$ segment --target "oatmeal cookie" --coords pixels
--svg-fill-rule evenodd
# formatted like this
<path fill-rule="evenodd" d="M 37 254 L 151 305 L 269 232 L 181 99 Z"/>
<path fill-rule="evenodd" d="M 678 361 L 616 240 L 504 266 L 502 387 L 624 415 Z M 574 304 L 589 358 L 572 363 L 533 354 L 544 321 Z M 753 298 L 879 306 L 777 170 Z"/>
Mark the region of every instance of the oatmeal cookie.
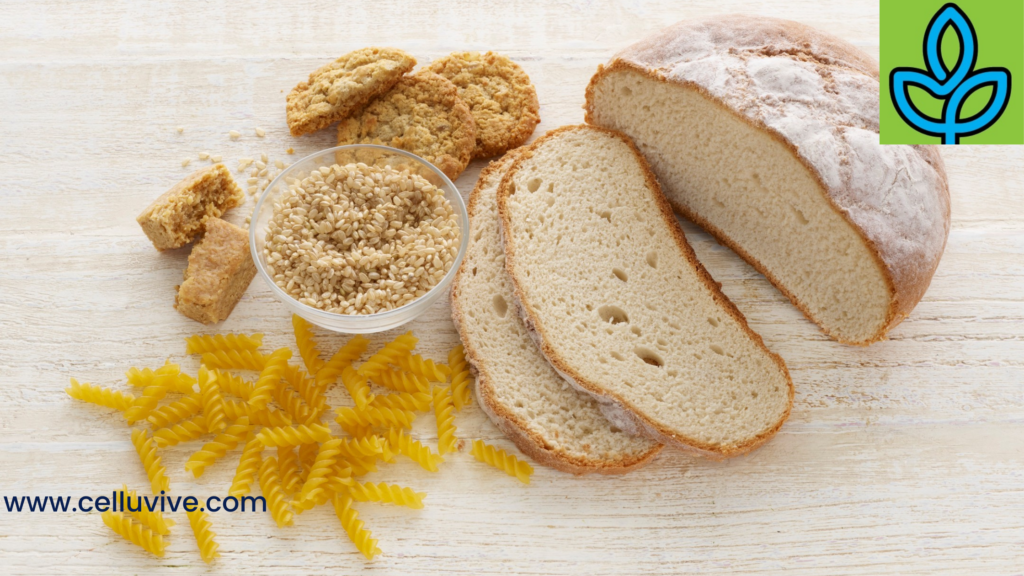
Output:
<path fill-rule="evenodd" d="M 473 157 L 488 157 L 500 154 L 524 144 L 540 121 L 538 100 L 535 89 L 526 73 L 508 57 L 490 52 L 483 54 L 476 52 L 455 52 L 430 64 L 429 70 L 447 78 L 458 87 L 460 97 L 469 105 L 477 127 L 476 146 Z"/>
<path fill-rule="evenodd" d="M 314 71 L 307 81 L 300 82 L 287 97 L 287 121 L 292 134 L 296 136 L 317 131 L 341 119 L 376 96 L 386 92 L 414 67 L 416 62 L 413 57 L 398 49 L 372 47 L 354 51 Z"/>
<path fill-rule="evenodd" d="M 465 169 L 472 156 L 476 140 L 476 128 L 469 107 L 459 98 L 456 86 L 439 75 L 425 71 L 404 78 L 390 91 L 371 102 L 359 112 L 343 120 L 338 128 L 338 145 L 362 143 L 386 145 L 412 152 L 432 163 L 453 180 Z"/>

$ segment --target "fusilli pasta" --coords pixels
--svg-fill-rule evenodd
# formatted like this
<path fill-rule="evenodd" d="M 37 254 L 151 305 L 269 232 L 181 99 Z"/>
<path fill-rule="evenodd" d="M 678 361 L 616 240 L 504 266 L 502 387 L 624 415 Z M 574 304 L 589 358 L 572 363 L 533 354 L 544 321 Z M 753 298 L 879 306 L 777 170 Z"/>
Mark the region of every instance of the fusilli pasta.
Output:
<path fill-rule="evenodd" d="M 265 447 L 294 446 L 304 444 L 325 442 L 331 438 L 330 430 L 326 425 L 318 424 L 306 425 L 290 426 L 270 428 L 264 428 L 259 432 L 258 437 Z"/>
<path fill-rule="evenodd" d="M 169 491 L 169 479 L 165 473 L 165 467 L 161 465 L 161 460 L 156 451 L 156 447 L 146 431 L 142 430 L 134 430 L 131 435 L 131 440 L 139 456 L 145 470 L 150 481 L 153 494 L 158 494 L 162 491 Z"/>
<path fill-rule="evenodd" d="M 300 471 L 298 455 L 295 447 L 287 446 L 277 447 L 277 455 L 279 466 L 279 473 L 281 480 L 282 488 L 286 493 L 291 494 L 302 487 L 303 481 L 300 475 Z"/>
<path fill-rule="evenodd" d="M 216 535 L 212 530 L 210 521 L 206 512 L 197 509 L 186 513 L 194 535 L 196 539 L 202 560 L 207 563 L 211 563 L 216 558 L 220 556 L 218 551 L 219 545 L 214 539 Z"/>
<path fill-rule="evenodd" d="M 472 376 L 467 362 L 465 356 L 463 345 L 459 344 L 452 349 L 449 353 L 448 358 L 449 367 L 451 371 L 451 380 L 450 384 L 452 391 L 453 403 L 456 410 L 460 411 L 472 401 L 470 386 L 472 382 Z"/>
<path fill-rule="evenodd" d="M 168 427 L 154 430 L 153 435 L 155 441 L 158 447 L 163 448 L 176 445 L 185 442 L 197 439 L 208 433 L 208 430 L 205 416 L 200 414 L 189 419 L 172 425 Z"/>
<path fill-rule="evenodd" d="M 342 526 L 346 533 L 357 548 L 367 559 L 371 560 L 377 555 L 382 553 L 377 544 L 377 540 L 373 538 L 371 532 L 364 528 L 364 522 L 358 519 L 358 512 L 351 507 L 353 499 L 345 493 L 339 493 L 333 497 L 333 506 Z"/>
<path fill-rule="evenodd" d="M 176 401 L 170 403 L 155 409 L 147 416 L 147 420 L 153 428 L 162 428 L 181 421 L 197 414 L 202 410 L 201 394 L 193 392 Z"/>
<path fill-rule="evenodd" d="M 231 485 L 228 492 L 229 495 L 237 498 L 249 494 L 251 490 L 251 485 L 255 478 L 260 468 L 262 461 L 261 455 L 264 448 L 263 443 L 253 436 L 246 444 L 244 448 Z"/>
<path fill-rule="evenodd" d="M 143 524 L 158 534 L 165 536 L 170 534 L 170 528 L 176 524 L 172 519 L 164 517 L 160 511 L 150 511 L 148 507 L 141 497 L 140 498 L 134 490 L 129 490 L 125 484 L 122 488 L 124 503 L 123 509 L 128 511 L 133 517 L 137 519 Z M 131 503 L 135 500 L 135 506 Z M 153 503 L 155 506 L 155 497 Z"/>
<path fill-rule="evenodd" d="M 473 440 L 471 453 L 478 461 L 483 462 L 505 472 L 509 475 L 517 478 L 525 484 L 530 484 L 530 476 L 533 472 L 533 468 L 527 463 L 520 460 L 501 449 L 489 445 L 480 440 Z"/>
<path fill-rule="evenodd" d="M 315 379 L 318 392 L 321 396 L 326 393 L 328 386 L 336 382 L 344 368 L 352 364 L 362 356 L 369 344 L 369 340 L 359 334 L 352 338 L 335 353 L 315 375 Z"/>
<path fill-rule="evenodd" d="M 216 370 L 219 387 L 220 386 L 222 393 L 230 394 L 246 401 L 250 399 L 254 388 L 253 383 L 245 380 L 239 376 L 231 374 L 225 370 Z"/>
<path fill-rule="evenodd" d="M 268 406 L 268 407 L 262 410 L 253 410 L 248 403 L 240 400 L 233 400 L 225 399 L 224 403 L 225 413 L 228 420 L 233 421 L 244 416 L 248 417 L 251 424 L 272 427 L 287 426 L 292 424 L 292 420 L 290 416 L 284 412 Z"/>
<path fill-rule="evenodd" d="M 162 376 L 172 374 L 178 376 L 171 381 L 174 391 L 185 394 L 193 392 L 193 387 L 196 382 L 189 376 L 181 372 L 179 365 L 171 363 L 168 360 L 163 366 L 155 371 L 149 368 L 140 369 L 135 367 L 130 368 L 125 374 L 130 385 L 138 387 L 145 387 L 151 385 L 156 378 Z"/>
<path fill-rule="evenodd" d="M 278 465 L 275 457 L 271 456 L 262 461 L 258 476 L 260 487 L 271 515 L 279 527 L 291 526 L 294 522 L 294 516 L 282 490 L 278 473 Z"/>
<path fill-rule="evenodd" d="M 456 429 L 454 422 L 454 409 L 450 386 L 435 387 L 433 392 L 434 410 L 437 424 L 438 438 L 438 450 L 441 455 L 455 451 L 457 439 L 455 435 Z"/>
<path fill-rule="evenodd" d="M 312 491 L 319 488 L 327 482 L 328 477 L 334 468 L 341 450 L 340 449 L 343 440 L 339 438 L 333 438 L 320 446 L 317 456 L 303 485 L 299 495 L 294 500 L 301 501 L 308 499 Z"/>
<path fill-rule="evenodd" d="M 411 334 L 411 331 L 397 337 L 389 343 L 385 344 L 381 350 L 374 354 L 360 367 L 358 371 L 360 375 L 371 378 L 386 368 L 388 364 L 392 364 L 401 357 L 407 355 L 414 349 L 419 339 Z"/>
<path fill-rule="evenodd" d="M 394 504 L 416 509 L 423 508 L 423 499 L 427 493 L 418 493 L 410 488 L 397 485 L 390 485 L 383 482 L 376 484 L 369 482 L 364 483 L 354 482 L 348 488 L 348 493 L 356 501 L 369 501 Z"/>
<path fill-rule="evenodd" d="M 405 433 L 404 430 L 397 428 L 390 428 L 388 432 L 387 442 L 393 450 L 413 460 L 424 469 L 431 472 L 437 472 L 439 464 L 443 462 L 444 458 L 437 454 L 432 453 L 429 448 Z"/>
<path fill-rule="evenodd" d="M 203 414 L 206 418 L 207 430 L 211 432 L 218 432 L 227 426 L 227 421 L 223 399 L 218 382 L 216 371 L 209 370 L 204 367 L 200 367 L 199 374 L 199 384 L 203 408 Z"/>
<path fill-rule="evenodd" d="M 372 457 L 376 457 L 384 454 L 385 443 L 378 436 L 368 436 L 360 438 L 344 438 L 339 448 L 342 455 L 358 458 Z"/>
<path fill-rule="evenodd" d="M 400 369 L 436 382 L 444 382 L 450 373 L 450 369 L 446 366 L 439 364 L 435 364 L 432 360 L 426 359 L 419 355 L 406 354 L 398 357 L 392 364 L 396 364 Z"/>
<path fill-rule="evenodd" d="M 151 411 L 156 408 L 160 400 L 164 398 L 168 392 L 173 389 L 178 376 L 178 372 L 159 374 L 159 369 L 156 377 L 151 380 L 149 384 L 144 387 L 141 395 L 136 398 L 129 409 L 124 412 L 124 417 L 128 423 L 132 424 L 147 417 Z"/>
<path fill-rule="evenodd" d="M 431 388 L 429 381 L 424 377 L 416 375 L 400 370 L 387 368 L 375 375 L 372 380 L 379 385 L 399 392 L 410 393 L 429 393 Z"/>
<path fill-rule="evenodd" d="M 203 445 L 201 449 L 191 455 L 185 465 L 185 469 L 192 472 L 197 479 L 202 475 L 206 467 L 212 464 L 217 460 L 224 457 L 228 451 L 236 448 L 238 444 L 246 440 L 252 430 L 247 417 L 242 417 L 226 428 L 212 440 Z"/>
<path fill-rule="evenodd" d="M 159 557 L 163 557 L 165 553 L 165 543 L 162 536 L 139 522 L 134 521 L 131 517 L 119 512 L 106 511 L 101 514 L 102 520 L 110 529 L 130 542 Z"/>
<path fill-rule="evenodd" d="M 366 377 L 359 374 L 351 366 L 347 366 L 342 370 L 341 379 L 343 384 L 355 402 L 357 410 L 363 410 L 374 396 L 370 392 L 370 387 Z"/>
<path fill-rule="evenodd" d="M 432 399 L 431 395 L 425 392 L 402 392 L 377 396 L 368 405 L 377 408 L 381 407 L 402 410 L 424 412 L 430 410 Z"/>
<path fill-rule="evenodd" d="M 70 385 L 65 391 L 72 398 L 101 406 L 115 409 L 124 412 L 130 408 L 135 400 L 134 395 L 87 383 L 79 383 L 76 379 L 70 378 Z"/>
<path fill-rule="evenodd" d="M 221 351 L 233 351 L 256 350 L 262 345 L 263 334 L 257 333 L 251 335 L 235 334 L 194 335 L 186 338 L 186 354 L 200 354 Z"/>
<path fill-rule="evenodd" d="M 297 315 L 293 314 L 292 321 L 296 344 L 302 358 L 307 371 L 311 374 L 315 375 L 325 363 L 320 356 L 318 345 L 312 332 L 311 325 L 305 320 Z"/>
<path fill-rule="evenodd" d="M 230 350 L 228 351 L 221 351 L 204 353 L 201 358 L 201 363 L 208 368 L 215 369 L 230 369 L 260 371 L 265 366 L 266 358 L 260 353 L 253 350 Z"/>
<path fill-rule="evenodd" d="M 263 409 L 273 397 L 277 389 L 281 384 L 282 377 L 288 361 L 292 354 L 291 350 L 287 348 L 280 348 L 272 353 L 267 359 L 258 379 L 254 384 L 254 389 L 249 399 L 250 405 L 255 409 Z"/>
<path fill-rule="evenodd" d="M 411 428 L 412 424 L 416 417 L 416 413 L 410 411 L 371 407 L 363 411 L 357 411 L 349 407 L 340 408 L 336 410 L 337 416 L 336 421 L 349 435 L 356 436 L 352 432 L 357 430 L 364 426 L 394 427 Z"/>
<path fill-rule="evenodd" d="M 298 455 L 301 468 L 300 473 L 300 478 L 304 483 L 308 475 L 311 467 L 319 450 L 319 443 L 305 443 L 298 446 Z"/>

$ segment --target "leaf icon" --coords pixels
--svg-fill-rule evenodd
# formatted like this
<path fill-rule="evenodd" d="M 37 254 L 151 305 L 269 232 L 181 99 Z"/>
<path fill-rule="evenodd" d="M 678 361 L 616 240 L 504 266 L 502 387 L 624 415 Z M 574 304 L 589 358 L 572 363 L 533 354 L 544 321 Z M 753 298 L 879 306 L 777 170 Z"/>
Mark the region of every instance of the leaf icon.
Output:
<path fill-rule="evenodd" d="M 978 52 L 977 34 L 967 15 L 955 4 L 949 3 L 942 7 L 931 20 L 925 32 L 923 49 L 926 70 L 906 67 L 894 68 L 890 74 L 890 96 L 901 118 L 917 131 L 942 138 L 942 144 L 958 144 L 961 137 L 978 133 L 988 128 L 1001 116 L 1009 102 L 1011 76 L 1007 68 L 987 68 L 975 71 Z M 933 118 L 924 114 L 914 105 L 909 96 L 909 86 L 918 86 L 936 98 L 944 101 L 940 118 Z M 985 86 L 993 86 L 992 94 L 985 106 L 978 114 L 966 119 L 960 117 L 965 103 L 971 94 Z M 960 44 L 960 54 L 952 70 L 947 68 L 941 56 L 941 40 L 948 28 L 958 36 Z"/>

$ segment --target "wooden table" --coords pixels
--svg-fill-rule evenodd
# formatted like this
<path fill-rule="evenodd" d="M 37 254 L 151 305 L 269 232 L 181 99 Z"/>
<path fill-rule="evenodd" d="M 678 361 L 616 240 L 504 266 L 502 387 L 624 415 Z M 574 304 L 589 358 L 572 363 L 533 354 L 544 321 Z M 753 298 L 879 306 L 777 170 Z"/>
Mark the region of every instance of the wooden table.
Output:
<path fill-rule="evenodd" d="M 751 455 L 716 464 L 668 450 L 644 470 L 622 477 L 574 477 L 539 467 L 529 487 L 457 453 L 434 476 L 402 462 L 374 476 L 429 492 L 422 511 L 367 504 L 357 506 L 385 554 L 369 564 L 359 556 L 327 506 L 302 515 L 292 529 L 278 530 L 268 515 L 218 514 L 212 517 L 224 557 L 205 567 L 182 514 L 166 559 L 156 559 L 112 535 L 96 514 L 0 514 L 0 571 L 7 573 L 199 573 L 563 574 L 796 573 L 1020 573 L 1024 568 L 1024 205 L 1020 147 L 944 148 L 953 200 L 953 226 L 944 258 L 924 300 L 887 341 L 867 348 L 847 347 L 828 340 L 756 272 L 690 224 L 683 225 L 700 258 L 769 345 L 787 361 L 797 390 L 792 417 L 773 441 Z M 198 361 L 184 355 L 183 336 L 207 329 L 177 314 L 170 305 L 187 258 L 186 250 L 156 253 L 133 219 L 157 195 L 200 165 L 199 151 L 222 155 L 229 167 L 260 153 L 288 161 L 333 144 L 333 130 L 298 139 L 289 137 L 284 118 L 284 94 L 316 67 L 350 50 L 370 45 L 401 46 L 424 63 L 454 50 L 497 50 L 522 64 L 538 88 L 543 121 L 536 133 L 582 120 L 583 89 L 598 64 L 641 36 L 681 19 L 713 13 L 742 12 L 793 18 L 841 36 L 877 56 L 877 1 L 694 1 L 330 2 L 252 0 L 248 2 L 4 2 L 0 7 L 0 419 L 0 495 L 99 495 L 125 483 L 145 489 L 145 477 L 120 415 L 69 400 L 63 391 L 70 377 L 123 388 L 128 366 L 157 366 L 169 357 L 194 372 Z M 257 279 L 221 331 L 263 331 L 271 348 L 291 344 L 289 316 Z M 195 481 L 181 467 L 192 445 L 162 451 L 176 494 L 225 494 L 235 462 L 216 465 Z M 440 360 L 457 339 L 444 302 L 412 325 L 426 354 Z M 475 405 L 458 416 L 459 435 L 512 447 Z M 468 195 L 484 162 L 477 161 L 457 180 Z M 415 430 L 429 443 L 436 441 L 432 417 L 422 417 Z M 235 210 L 230 219 L 240 223 L 248 210 Z"/>

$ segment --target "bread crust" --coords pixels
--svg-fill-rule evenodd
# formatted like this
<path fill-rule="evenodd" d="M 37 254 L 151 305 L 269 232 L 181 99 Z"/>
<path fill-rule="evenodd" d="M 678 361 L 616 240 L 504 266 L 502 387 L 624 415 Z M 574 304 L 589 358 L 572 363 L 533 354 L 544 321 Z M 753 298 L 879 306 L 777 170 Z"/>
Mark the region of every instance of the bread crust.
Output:
<path fill-rule="evenodd" d="M 476 128 L 474 119 L 466 103 L 459 98 L 457 86 L 441 76 L 425 70 L 413 75 L 402 78 L 390 91 L 372 101 L 354 115 L 342 120 L 338 128 L 338 145 L 362 143 L 380 144 L 402 149 L 422 157 L 434 165 L 454 181 L 471 160 L 476 140 Z"/>
<path fill-rule="evenodd" d="M 508 57 L 491 52 L 483 54 L 476 52 L 456 52 L 433 62 L 428 69 L 452 81 L 459 88 L 459 95 L 469 106 L 477 126 L 476 147 L 473 154 L 474 158 L 485 158 L 500 154 L 524 144 L 540 121 L 538 100 L 536 90 L 526 73 Z"/>
<path fill-rule="evenodd" d="M 590 125 L 562 126 L 548 132 L 535 141 L 513 164 L 499 186 L 498 193 L 499 219 L 503 234 L 506 266 L 512 280 L 516 305 L 529 332 L 548 361 L 570 384 L 598 399 L 606 409 L 617 413 L 651 438 L 701 456 L 717 460 L 738 456 L 756 449 L 776 434 L 791 413 L 794 395 L 792 379 L 782 358 L 768 349 L 760 335 L 753 331 L 742 314 L 728 298 L 696 257 L 676 219 L 670 206 L 646 160 L 631 140 L 621 132 Z M 564 133 L 579 130 L 590 130 L 603 133 L 621 140 L 631 149 L 644 173 L 646 184 L 656 201 L 661 216 L 670 229 L 677 247 L 720 307 L 735 320 L 738 325 L 772 360 L 781 369 L 787 381 L 788 399 L 785 411 L 774 425 L 743 444 L 729 447 L 721 447 L 676 433 L 646 418 L 624 398 L 602 388 L 584 377 L 559 356 L 549 344 L 537 319 L 537 314 L 525 300 L 520 282 L 513 270 L 516 254 L 514 242 L 510 242 L 509 226 L 510 216 L 507 205 L 508 198 L 512 195 L 511 184 L 515 173 L 540 145 Z"/>
<path fill-rule="evenodd" d="M 798 144 L 757 117 L 736 109 L 715 94 L 705 85 L 680 78 L 665 70 L 672 63 L 657 68 L 641 65 L 638 54 L 656 50 L 649 38 L 621 52 L 607 66 L 599 65 L 586 90 L 585 122 L 598 126 L 594 105 L 594 95 L 597 85 L 608 75 L 621 70 L 630 70 L 660 82 L 682 86 L 695 91 L 745 123 L 765 132 L 788 149 L 815 179 L 833 210 L 854 229 L 865 244 L 885 278 L 890 295 L 890 305 L 880 329 L 871 337 L 863 341 L 852 341 L 828 330 L 793 293 L 788 290 L 767 268 L 721 230 L 696 213 L 677 202 L 670 202 L 674 209 L 706 230 L 722 243 L 734 251 L 761 273 L 829 337 L 846 344 L 865 346 L 885 339 L 888 332 L 906 318 L 923 296 L 938 266 L 950 229 L 950 199 L 944 166 L 936 146 L 910 146 L 935 172 L 939 183 L 934 199 L 942 205 L 942 242 L 934 257 L 925 262 L 919 257 L 900 257 L 874 234 L 866 222 L 859 221 L 851 211 L 842 208 L 837 199 L 841 195 L 856 195 L 856 188 L 848 184 L 839 189 L 828 185 L 820 168 L 801 154 Z M 682 38 L 688 31 L 708 27 L 718 33 L 726 29 L 745 39 L 764 43 L 765 56 L 786 55 L 796 59 L 813 61 L 827 66 L 854 71 L 878 81 L 878 65 L 867 55 L 849 43 L 793 21 L 732 15 L 680 23 L 661 33 L 660 38 L 677 34 Z M 655 57 L 678 63 L 665 53 L 671 49 L 667 47 Z M 800 48 L 782 46 L 791 42 Z"/>
<path fill-rule="evenodd" d="M 467 360 L 475 377 L 476 397 L 479 405 L 497 427 L 525 454 L 538 463 L 563 472 L 579 475 L 591 473 L 610 475 L 622 474 L 640 468 L 653 460 L 663 447 L 659 445 L 635 458 L 622 458 L 618 460 L 594 460 L 579 458 L 547 445 L 543 438 L 531 430 L 520 418 L 496 402 L 492 382 L 493 377 L 486 369 L 486 363 L 467 334 L 463 325 L 463 312 L 459 299 L 461 278 L 468 264 L 464 260 L 456 274 L 451 287 L 450 300 L 453 321 L 463 343 Z M 494 173 L 498 173 L 522 154 L 525 148 L 517 148 L 489 164 L 480 174 L 476 186 L 470 196 L 467 207 L 469 215 L 473 216 L 480 189 Z"/>

